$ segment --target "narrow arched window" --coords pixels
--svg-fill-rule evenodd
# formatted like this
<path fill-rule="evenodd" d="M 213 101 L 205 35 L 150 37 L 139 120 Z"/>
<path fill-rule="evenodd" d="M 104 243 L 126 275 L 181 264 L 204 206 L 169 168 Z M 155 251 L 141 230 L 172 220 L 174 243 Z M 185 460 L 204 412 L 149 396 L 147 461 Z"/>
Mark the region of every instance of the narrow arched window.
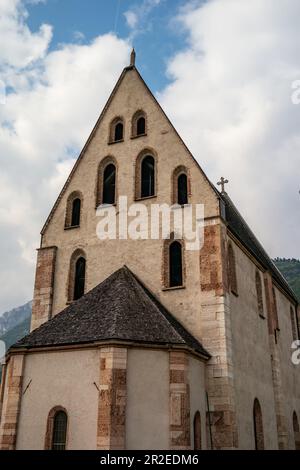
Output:
<path fill-rule="evenodd" d="M 146 117 L 142 116 L 137 119 L 136 128 L 136 136 L 143 135 L 146 133 L 146 123 L 145 118 Z"/>
<path fill-rule="evenodd" d="M 109 143 L 111 143 L 123 141 L 124 137 L 124 125 L 122 117 L 117 117 L 111 122 L 109 132 Z"/>
<path fill-rule="evenodd" d="M 73 300 L 77 300 L 78 299 L 84 295 L 85 279 L 85 275 L 86 263 L 85 258 L 81 257 L 77 259 L 75 267 L 75 274 L 74 289 L 74 293 Z"/>
<path fill-rule="evenodd" d="M 53 424 L 52 447 L 51 445 L 52 450 L 65 450 L 66 448 L 67 426 L 67 416 L 65 412 L 61 410 L 60 410 L 58 411 L 57 411 L 54 417 Z"/>
<path fill-rule="evenodd" d="M 73 200 L 72 207 L 72 211 L 71 226 L 79 226 L 80 224 L 80 218 L 81 202 L 80 198 L 76 198 Z"/>
<path fill-rule="evenodd" d="M 183 281 L 182 250 L 182 246 L 180 242 L 175 241 L 170 244 L 169 249 L 169 283 L 170 287 L 183 286 Z"/>
<path fill-rule="evenodd" d="M 187 175 L 183 173 L 178 176 L 177 183 L 177 203 L 180 205 L 188 204 L 188 190 Z"/>
<path fill-rule="evenodd" d="M 51 409 L 48 415 L 46 430 L 45 439 L 45 445 L 44 443 L 45 450 L 65 450 L 66 446 L 68 426 L 68 419 L 66 409 L 60 406 L 56 406 Z"/>
<path fill-rule="evenodd" d="M 181 165 L 173 169 L 172 176 L 172 204 L 176 204 L 183 205 L 188 204 L 189 200 L 190 186 L 190 182 L 188 176 L 188 170 L 185 166 Z"/>
<path fill-rule="evenodd" d="M 106 166 L 103 175 L 103 188 L 102 203 L 105 204 L 114 204 L 115 202 L 115 192 L 116 174 L 116 170 L 115 165 L 111 163 Z"/>
<path fill-rule="evenodd" d="M 198 411 L 195 413 L 193 425 L 194 433 L 194 450 L 201 450 L 201 421 L 200 412 Z"/>
<path fill-rule="evenodd" d="M 259 271 L 256 271 L 256 286 L 257 304 L 258 312 L 261 317 L 264 317 L 263 298 L 263 294 L 261 278 Z"/>
<path fill-rule="evenodd" d="M 236 265 L 235 256 L 231 243 L 230 243 L 228 247 L 228 263 L 229 277 L 229 281 L 231 292 L 235 294 L 236 295 L 238 295 L 237 280 L 236 269 Z"/>
<path fill-rule="evenodd" d="M 134 115 L 132 119 L 132 138 L 145 135 L 147 131 L 146 126 L 146 115 L 143 110 L 138 110 Z"/>
<path fill-rule="evenodd" d="M 300 450 L 300 431 L 298 418 L 296 413 L 294 410 L 293 417 L 293 428 L 294 434 L 295 448 L 296 450 Z"/>
<path fill-rule="evenodd" d="M 254 400 L 253 413 L 254 434 L 255 444 L 255 450 L 264 450 L 264 443 L 263 424 L 262 413 L 261 409 L 260 404 L 257 398 Z"/>
<path fill-rule="evenodd" d="M 115 126 L 114 133 L 114 140 L 115 142 L 123 140 L 123 124 L 122 122 L 118 122 Z"/>
<path fill-rule="evenodd" d="M 297 340 L 297 330 L 295 314 L 293 307 L 290 307 L 290 314 L 291 324 L 292 334 L 293 340 Z"/>
<path fill-rule="evenodd" d="M 65 228 L 75 228 L 80 226 L 80 222 L 82 206 L 83 197 L 81 192 L 79 191 L 73 191 L 68 197 L 66 207 L 65 224 Z"/>
<path fill-rule="evenodd" d="M 154 195 L 155 193 L 155 163 L 154 159 L 151 155 L 147 155 L 142 159 L 141 168 L 141 197 L 149 197 Z"/>

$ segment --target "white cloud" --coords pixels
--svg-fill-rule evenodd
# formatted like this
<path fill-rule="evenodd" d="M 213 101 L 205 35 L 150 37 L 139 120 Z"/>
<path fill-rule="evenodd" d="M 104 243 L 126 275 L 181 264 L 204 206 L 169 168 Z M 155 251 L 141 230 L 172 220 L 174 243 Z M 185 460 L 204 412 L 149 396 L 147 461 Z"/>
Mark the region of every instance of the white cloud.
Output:
<path fill-rule="evenodd" d="M 32 33 L 26 24 L 27 13 L 21 0 L 1 0 L 0 9 L 0 34 L 1 38 L 5 39 L 0 42 L 0 67 L 6 66 L 19 67 L 25 67 L 35 61 L 44 57 L 52 37 L 52 27 L 43 23 L 37 33 Z M 38 0 L 34 2 L 39 4 Z"/>
<path fill-rule="evenodd" d="M 158 96 L 161 102 L 208 176 L 215 182 L 223 175 L 230 180 L 227 190 L 272 256 L 300 257 L 299 235 L 300 223 L 300 198 L 298 193 L 300 186 L 300 106 L 291 104 L 292 82 L 300 77 L 300 31 L 299 27 L 300 5 L 299 0 L 284 0 L 277 2 L 270 0 L 253 0 L 247 3 L 236 0 L 212 0 L 203 4 L 192 2 L 183 9 L 177 19 L 180 29 L 184 28 L 188 35 L 187 47 L 169 61 L 168 72 L 172 83 Z"/>
<path fill-rule="evenodd" d="M 127 24 L 130 28 L 135 28 L 137 24 L 138 20 L 138 16 L 135 12 L 128 10 L 130 11 L 126 11 L 124 14 Z"/>
<path fill-rule="evenodd" d="M 0 105 L 0 163 L 1 167 L 0 182 L 0 236 L 1 256 L 0 279 L 1 289 L 0 312 L 26 301 L 32 297 L 35 257 L 35 250 L 39 245 L 39 231 L 70 170 L 75 158 L 84 144 L 122 68 L 127 65 L 130 48 L 127 42 L 109 34 L 97 37 L 88 45 L 70 44 L 63 45 L 60 49 L 49 52 L 48 47 L 50 39 L 44 27 L 37 33 L 32 33 L 25 23 L 27 13 L 21 0 L 0 1 L 0 34 L 7 30 L 5 45 L 0 45 L 0 72 L 7 86 L 12 87 L 13 91 L 6 96 L 6 105 Z M 24 57 L 33 57 L 34 61 L 30 63 Z M 9 55 L 5 47 L 9 48 Z"/>
<path fill-rule="evenodd" d="M 134 5 L 128 10 L 124 14 L 126 21 L 128 27 L 132 30 L 131 37 L 133 37 L 142 32 L 149 29 L 151 25 L 151 22 L 149 22 L 149 16 L 153 9 L 161 4 L 165 0 L 143 0 L 143 1 Z"/>

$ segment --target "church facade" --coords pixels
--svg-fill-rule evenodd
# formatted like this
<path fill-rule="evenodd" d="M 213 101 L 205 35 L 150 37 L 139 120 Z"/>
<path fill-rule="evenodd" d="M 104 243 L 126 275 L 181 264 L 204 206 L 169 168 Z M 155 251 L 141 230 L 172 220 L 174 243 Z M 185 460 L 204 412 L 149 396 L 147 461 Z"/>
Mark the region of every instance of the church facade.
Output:
<path fill-rule="evenodd" d="M 124 69 L 54 206 L 42 230 L 41 244 L 38 250 L 32 316 L 31 333 L 9 349 L 6 359 L 0 393 L 0 449 L 300 449 L 300 365 L 293 364 L 291 344 L 299 338 L 300 310 L 297 299 L 225 191 L 219 192 L 211 183 L 178 134 L 138 72 L 133 52 L 130 65 Z M 109 238 L 100 240 L 97 234 L 99 207 L 114 209 L 119 224 L 122 213 L 119 204 L 120 196 L 127 196 L 128 206 L 141 203 L 150 211 L 153 204 L 173 204 L 177 216 L 189 205 L 201 204 L 204 208 L 203 246 L 197 251 L 187 249 L 187 240 L 172 229 L 167 237 Z"/>

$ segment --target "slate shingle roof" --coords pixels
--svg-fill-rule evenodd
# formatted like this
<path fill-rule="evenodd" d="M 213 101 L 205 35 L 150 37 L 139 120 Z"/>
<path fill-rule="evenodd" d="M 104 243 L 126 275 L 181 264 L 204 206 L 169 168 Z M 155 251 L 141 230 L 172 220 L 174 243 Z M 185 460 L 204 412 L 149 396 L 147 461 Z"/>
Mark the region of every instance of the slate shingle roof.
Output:
<path fill-rule="evenodd" d="M 298 303 L 300 301 L 287 282 L 266 252 L 249 227 L 227 194 L 223 193 L 221 196 L 225 203 L 226 211 L 226 220 L 231 231 L 260 263 L 271 272 L 274 278 L 283 289 Z"/>
<path fill-rule="evenodd" d="M 167 310 L 128 268 L 124 266 L 78 300 L 15 344 L 11 348 L 27 348 L 90 343 L 108 340 L 116 340 L 129 342 L 185 346 L 209 358 L 209 354 L 202 346 Z"/>

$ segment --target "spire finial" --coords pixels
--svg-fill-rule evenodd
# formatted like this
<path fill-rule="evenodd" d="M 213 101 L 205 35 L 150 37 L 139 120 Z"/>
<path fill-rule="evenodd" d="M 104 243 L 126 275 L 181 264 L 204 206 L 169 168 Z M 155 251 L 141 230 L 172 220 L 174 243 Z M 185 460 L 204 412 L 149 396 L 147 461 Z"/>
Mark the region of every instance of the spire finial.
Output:
<path fill-rule="evenodd" d="M 131 52 L 130 61 L 130 66 L 135 66 L 136 53 L 134 47 L 133 48 Z"/>

